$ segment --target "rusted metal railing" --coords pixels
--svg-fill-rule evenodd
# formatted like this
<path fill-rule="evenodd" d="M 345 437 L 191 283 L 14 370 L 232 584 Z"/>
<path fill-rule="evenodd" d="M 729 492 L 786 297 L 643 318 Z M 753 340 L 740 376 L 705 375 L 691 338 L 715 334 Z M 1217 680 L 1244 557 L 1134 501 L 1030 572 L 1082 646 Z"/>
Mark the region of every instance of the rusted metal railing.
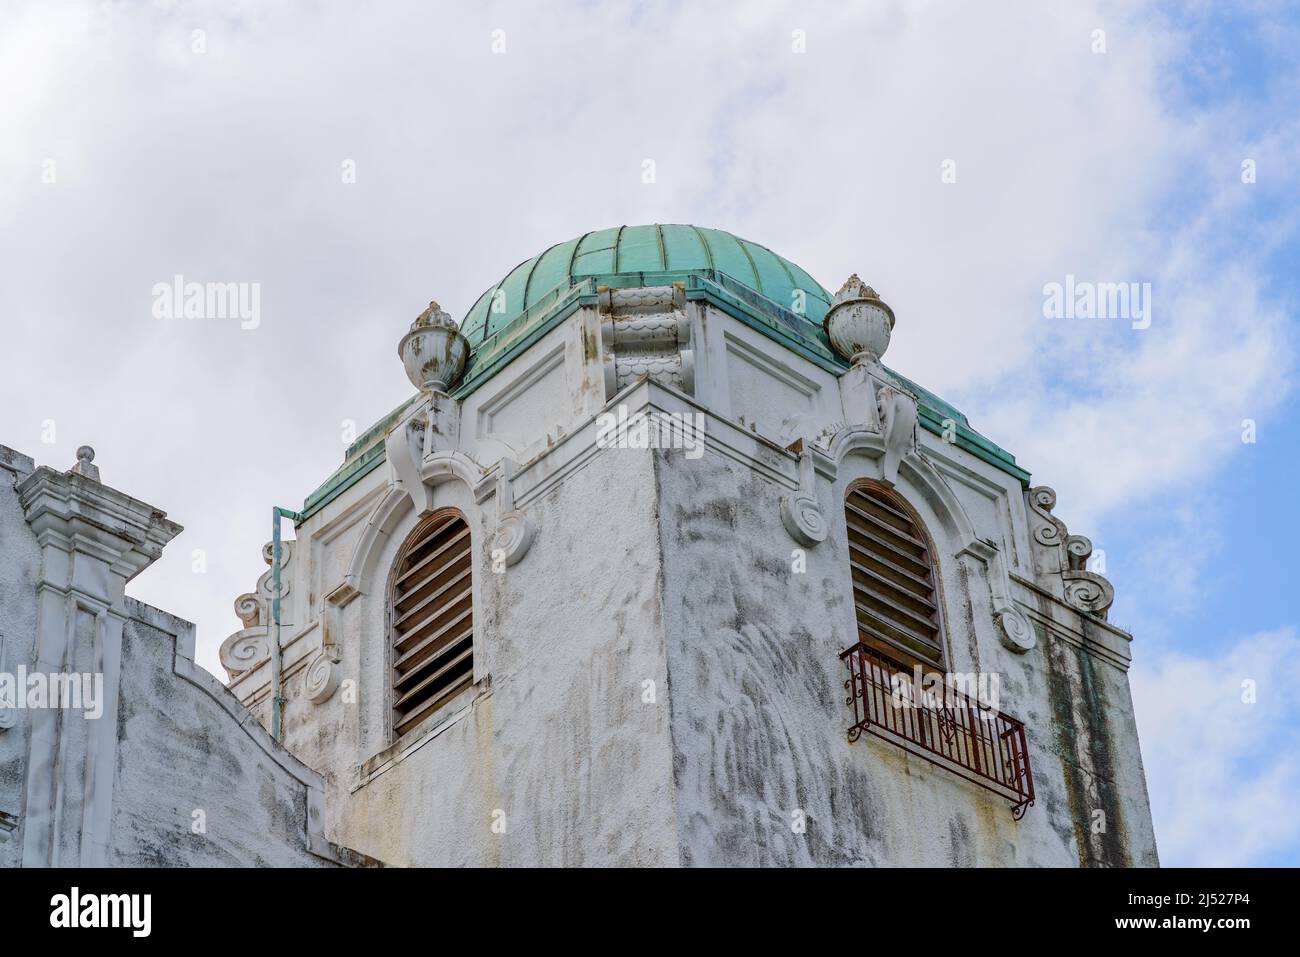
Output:
<path fill-rule="evenodd" d="M 852 743 L 865 732 L 875 735 L 991 791 L 1012 802 L 1014 819 L 1019 820 L 1035 799 L 1024 724 L 943 682 L 931 692 L 918 686 L 919 672 L 860 642 L 840 654 L 850 673 L 845 686 L 854 715 L 847 734 Z"/>

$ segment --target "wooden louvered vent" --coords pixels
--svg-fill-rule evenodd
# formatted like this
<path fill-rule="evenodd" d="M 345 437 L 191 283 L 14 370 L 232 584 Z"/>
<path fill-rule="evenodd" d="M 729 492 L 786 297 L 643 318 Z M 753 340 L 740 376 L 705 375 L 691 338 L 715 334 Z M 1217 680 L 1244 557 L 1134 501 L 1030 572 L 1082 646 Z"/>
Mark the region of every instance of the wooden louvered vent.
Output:
<path fill-rule="evenodd" d="M 868 645 L 904 662 L 943 670 L 944 656 L 934 571 L 926 535 L 904 505 L 888 493 L 871 486 L 851 488 L 845 505 L 855 605 L 860 639 Z"/>
<path fill-rule="evenodd" d="M 472 557 L 469 525 L 458 510 L 434 514 L 413 531 L 403 548 L 394 573 L 389 612 L 393 670 L 393 735 L 400 736 L 473 681 Z"/>

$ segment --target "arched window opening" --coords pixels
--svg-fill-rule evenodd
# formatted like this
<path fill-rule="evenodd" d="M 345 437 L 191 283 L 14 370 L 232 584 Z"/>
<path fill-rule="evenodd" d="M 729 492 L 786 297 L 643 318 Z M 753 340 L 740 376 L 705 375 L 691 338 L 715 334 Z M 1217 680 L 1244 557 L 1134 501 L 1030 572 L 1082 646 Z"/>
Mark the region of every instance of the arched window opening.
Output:
<path fill-rule="evenodd" d="M 472 558 L 470 528 L 463 514 L 453 508 L 434 513 L 412 532 L 400 550 L 390 583 L 388 617 L 391 642 L 392 714 L 394 738 L 405 733 L 473 682 Z"/>
<path fill-rule="evenodd" d="M 860 640 L 870 647 L 909 666 L 918 665 L 927 670 L 944 670 L 945 658 L 937 580 L 928 535 L 908 504 L 895 494 L 877 486 L 866 484 L 851 486 L 846 497 L 845 510 L 856 615 Z"/>

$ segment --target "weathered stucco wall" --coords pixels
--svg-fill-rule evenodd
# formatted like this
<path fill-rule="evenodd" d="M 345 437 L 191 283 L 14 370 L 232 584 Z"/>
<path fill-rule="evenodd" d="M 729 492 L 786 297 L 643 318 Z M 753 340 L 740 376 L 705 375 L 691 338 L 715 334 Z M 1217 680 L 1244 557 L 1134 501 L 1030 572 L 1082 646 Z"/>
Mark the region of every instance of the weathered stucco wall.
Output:
<path fill-rule="evenodd" d="M 448 481 L 435 488 L 435 506 L 456 505 L 470 518 L 475 542 L 475 685 L 433 720 L 390 747 L 387 738 L 388 645 L 384 618 L 387 572 L 417 517 L 409 507 L 377 559 L 378 572 L 363 596 L 343 609 L 343 689 L 319 706 L 303 697 L 301 680 L 288 682 L 287 741 L 293 751 L 324 774 L 329 790 L 330 833 L 336 840 L 394 864 L 463 865 L 655 865 L 676 863 L 654 488 L 649 451 L 606 450 L 528 504 L 538 530 L 526 560 L 494 574 L 487 542 L 496 510 L 478 507 L 464 482 Z M 646 680 L 656 682 L 656 703 L 643 703 Z M 356 696 L 346 694 L 348 680 L 355 682 Z"/>
<path fill-rule="evenodd" d="M 1047 631 L 1049 638 L 1040 660 L 1048 705 L 1041 717 L 1049 721 L 1055 738 L 1050 747 L 1060 761 L 1065 792 L 1063 806 L 1055 809 L 1054 820 L 1069 817 L 1082 866 L 1158 866 L 1158 858 L 1130 690 L 1126 674 L 1073 643 Z"/>
<path fill-rule="evenodd" d="M 310 789 L 287 763 L 295 759 L 253 736 L 265 734 L 254 722 L 251 729 L 238 719 L 244 709 L 223 686 L 193 666 L 186 653 L 193 643 L 193 625 L 128 598 L 131 616 L 123 634 L 123 663 L 118 720 L 118 763 L 113 798 L 113 821 L 110 866 L 319 866 L 337 863 L 312 852 L 308 831 Z M 177 642 L 181 642 L 181 664 L 189 664 L 188 674 L 176 674 Z M 202 821 L 203 832 L 195 832 L 195 820 Z"/>
<path fill-rule="evenodd" d="M 995 642 L 982 569 L 944 545 L 942 521 L 933 516 L 926 524 L 936 537 L 952 668 L 999 673 L 1002 709 L 1026 722 L 1038 800 L 1021 821 L 1013 821 L 1008 802 L 869 735 L 849 745 L 841 651 L 857 640 L 841 502 L 849 481 L 874 474 L 869 460 L 847 458 L 834 484 L 820 481 L 819 498 L 832 532 L 826 542 L 806 551 L 807 572 L 792 572 L 795 548 L 778 519 L 781 487 L 713 453 L 693 462 L 674 451 L 656 455 L 664 560 L 664 603 L 673 712 L 674 770 L 683 863 L 703 865 L 811 864 L 1072 866 L 1080 863 L 1155 864 L 1144 787 L 1127 795 L 1091 798 L 1077 786 L 1075 764 L 1061 759 L 1063 744 L 1115 762 L 1111 780 L 1132 780 L 1137 745 L 1124 673 L 1043 632 L 1037 648 L 1019 656 Z M 1108 809 L 1106 836 L 1091 835 L 1092 810 Z M 1081 673 L 1090 676 L 1088 696 L 1078 691 Z M 910 498 L 924 514 L 928 506 L 915 490 Z M 1109 850 L 1099 856 L 1088 849 L 1095 842 Z M 805 833 L 791 826 L 802 817 Z"/>
<path fill-rule="evenodd" d="M 0 636 L 4 650 L 0 669 L 13 673 L 19 664 L 33 661 L 36 629 L 36 584 L 40 568 L 40 550 L 33 532 L 26 522 L 15 486 L 16 482 L 31 472 L 34 466 L 31 458 L 0 445 Z M 0 867 L 15 867 L 21 862 L 23 842 L 22 830 L 30 725 L 16 713 L 5 717 L 1 724 L 11 725 L 6 729 L 0 729 Z"/>

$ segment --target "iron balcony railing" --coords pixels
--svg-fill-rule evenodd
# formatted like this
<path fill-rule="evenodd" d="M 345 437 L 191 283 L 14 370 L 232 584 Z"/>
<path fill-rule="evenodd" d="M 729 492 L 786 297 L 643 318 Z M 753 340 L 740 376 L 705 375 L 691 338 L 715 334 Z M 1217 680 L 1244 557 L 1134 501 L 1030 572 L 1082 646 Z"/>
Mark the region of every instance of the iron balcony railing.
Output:
<path fill-rule="evenodd" d="M 1018 821 L 1035 800 L 1024 723 L 950 686 L 946 681 L 931 694 L 917 685 L 919 674 L 904 664 L 860 642 L 840 654 L 850 673 L 845 685 L 854 721 L 847 731 L 850 744 L 864 733 L 875 735 L 991 791 L 1012 802 L 1013 817 Z"/>

